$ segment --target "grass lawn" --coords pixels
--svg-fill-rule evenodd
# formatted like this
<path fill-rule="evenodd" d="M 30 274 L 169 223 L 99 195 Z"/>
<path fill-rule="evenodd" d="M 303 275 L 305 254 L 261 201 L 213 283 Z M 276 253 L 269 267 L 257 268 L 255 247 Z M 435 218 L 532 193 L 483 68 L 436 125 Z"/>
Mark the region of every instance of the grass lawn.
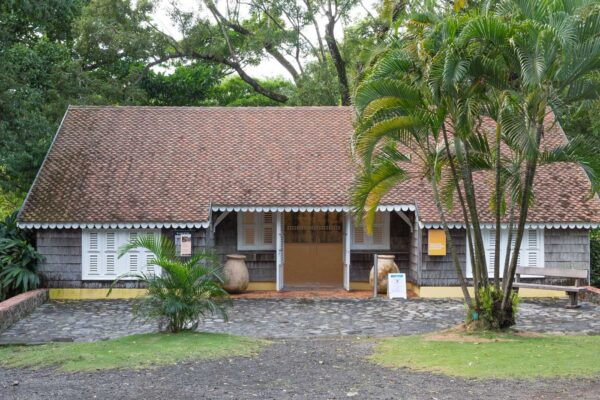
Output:
<path fill-rule="evenodd" d="M 600 374 L 600 336 L 555 336 L 545 335 L 533 336 L 509 334 L 440 334 L 398 337 L 383 339 L 376 347 L 376 352 L 371 357 L 372 361 L 384 366 L 395 368 L 403 367 L 455 376 L 473 378 L 515 378 L 530 379 L 538 377 L 577 376 L 592 376 Z"/>
<path fill-rule="evenodd" d="M 132 368 L 140 368 L 153 365 L 164 365 L 184 361 L 213 359 L 222 357 L 247 356 L 254 354 L 267 341 L 222 334 L 198 333 L 185 332 L 177 334 L 167 334 L 159 333 L 134 335 L 112 340 L 93 342 L 69 343 L 57 343 L 35 346 L 14 346 L 0 347 L 0 367 L 23 367 L 36 368 L 57 366 L 66 371 L 87 371 L 101 369 Z"/>

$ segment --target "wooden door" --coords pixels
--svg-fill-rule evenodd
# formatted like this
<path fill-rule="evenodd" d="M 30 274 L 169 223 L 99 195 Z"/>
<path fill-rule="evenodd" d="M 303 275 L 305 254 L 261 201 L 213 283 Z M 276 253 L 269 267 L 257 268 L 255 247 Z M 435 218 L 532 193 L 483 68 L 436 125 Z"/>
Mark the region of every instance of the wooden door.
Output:
<path fill-rule="evenodd" d="M 286 213 L 285 218 L 285 285 L 316 288 L 323 287 L 341 287 L 343 283 L 343 246 L 342 215 L 338 213 Z"/>

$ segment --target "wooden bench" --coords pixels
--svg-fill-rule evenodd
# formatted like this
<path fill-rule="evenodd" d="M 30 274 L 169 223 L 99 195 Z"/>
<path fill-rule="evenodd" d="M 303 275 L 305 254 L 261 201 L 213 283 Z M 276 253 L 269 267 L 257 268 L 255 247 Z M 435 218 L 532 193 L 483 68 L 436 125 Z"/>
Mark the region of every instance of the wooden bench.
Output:
<path fill-rule="evenodd" d="M 578 301 L 580 293 L 588 290 L 584 287 L 581 287 L 581 281 L 588 279 L 588 271 L 580 269 L 543 268 L 529 267 L 522 267 L 517 268 L 515 281 L 513 286 L 517 292 L 519 288 L 541 289 L 563 291 L 569 295 L 570 302 L 567 308 L 575 308 L 579 307 Z M 547 277 L 566 278 L 575 279 L 575 285 L 573 286 L 542 284 L 521 282 L 521 275 L 526 275 Z"/>

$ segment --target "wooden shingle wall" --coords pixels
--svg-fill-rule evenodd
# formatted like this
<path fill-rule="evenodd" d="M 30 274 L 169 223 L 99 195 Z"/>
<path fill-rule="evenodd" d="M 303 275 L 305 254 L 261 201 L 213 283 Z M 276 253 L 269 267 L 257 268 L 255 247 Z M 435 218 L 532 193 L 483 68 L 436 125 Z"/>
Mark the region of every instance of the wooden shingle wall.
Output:
<path fill-rule="evenodd" d="M 549 268 L 567 268 L 584 269 L 589 270 L 590 266 L 590 246 L 589 231 L 585 229 L 572 230 L 564 229 L 546 229 L 544 233 L 545 255 L 545 266 Z"/>
<path fill-rule="evenodd" d="M 217 226 L 214 238 L 214 250 L 220 258 L 222 263 L 225 262 L 227 254 L 241 254 L 247 256 L 245 261 L 249 271 L 250 281 L 257 282 L 272 282 L 276 280 L 275 257 L 275 251 L 237 251 L 237 214 L 232 212 Z M 213 221 L 218 217 L 219 213 L 213 213 Z"/>
<path fill-rule="evenodd" d="M 36 231 L 36 246 L 39 253 L 43 256 L 43 260 L 40 264 L 38 268 L 41 278 L 43 287 L 54 288 L 107 288 L 111 285 L 112 281 L 82 281 L 81 246 L 82 241 L 81 236 L 81 230 L 77 229 L 66 229 L 62 230 L 49 229 Z M 114 287 L 121 288 L 138 288 L 143 286 L 138 282 L 134 281 L 121 281 Z"/>
<path fill-rule="evenodd" d="M 449 246 L 446 256 L 428 256 L 428 229 L 422 229 L 422 255 L 421 278 L 419 284 L 422 286 L 448 286 L 459 285 L 458 277 L 452 260 L 451 254 Z M 463 273 L 465 272 L 466 264 L 466 231 L 463 229 L 451 229 L 450 233 L 463 268 Z"/>
<path fill-rule="evenodd" d="M 351 251 L 350 281 L 368 281 L 370 271 L 373 265 L 374 258 L 374 254 L 391 254 L 395 255 L 395 261 L 401 272 L 407 273 L 407 280 L 414 282 L 415 277 L 412 272 L 410 264 L 411 260 L 411 235 L 410 228 L 404 220 L 393 211 L 390 215 L 390 250 L 355 250 Z"/>

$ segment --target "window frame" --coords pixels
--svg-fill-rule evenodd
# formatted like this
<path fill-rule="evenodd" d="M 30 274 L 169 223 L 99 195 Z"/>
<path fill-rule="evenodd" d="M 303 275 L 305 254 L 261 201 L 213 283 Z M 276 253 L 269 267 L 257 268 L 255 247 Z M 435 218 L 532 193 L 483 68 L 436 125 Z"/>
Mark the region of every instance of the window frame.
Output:
<path fill-rule="evenodd" d="M 380 212 L 383 218 L 382 224 L 383 232 L 382 231 L 383 242 L 379 244 L 373 242 L 373 235 L 368 235 L 363 228 L 363 243 L 355 243 L 355 219 L 351 217 L 350 230 L 350 250 L 390 250 L 391 247 L 390 242 L 390 212 Z"/>
<path fill-rule="evenodd" d="M 545 264 L 545 229 L 541 228 L 533 229 L 525 228 L 524 234 L 521 245 L 519 257 L 521 261 L 517 267 L 522 267 L 543 268 Z M 529 239 L 529 235 L 531 231 L 536 231 L 538 244 L 537 253 L 537 265 L 531 266 L 522 264 L 523 259 L 529 261 L 530 248 L 528 243 Z M 500 249 L 501 253 L 500 268 L 500 277 L 503 278 L 504 260 L 508 236 L 508 228 L 501 228 L 501 232 Z M 488 245 L 485 240 L 493 231 L 495 235 L 495 229 L 487 228 L 482 228 L 486 261 L 488 268 L 488 275 L 490 278 L 494 276 L 494 271 L 488 267 L 491 258 L 488 252 Z M 471 257 L 468 244 L 467 234 L 465 231 L 466 274 L 466 278 L 472 278 L 473 276 Z M 513 241 L 516 235 L 516 231 L 513 231 Z"/>
<path fill-rule="evenodd" d="M 237 251 L 276 251 L 276 213 L 271 211 L 272 217 L 272 243 L 264 243 L 264 215 L 268 212 L 237 212 Z M 244 225 L 249 225 L 244 223 L 244 216 L 247 214 L 252 214 L 254 218 L 252 225 L 254 228 L 255 243 L 251 244 L 246 244 L 244 240 Z"/>
<path fill-rule="evenodd" d="M 139 236 L 146 234 L 161 235 L 161 231 L 154 229 L 82 229 L 81 238 L 81 276 L 82 281 L 111 281 L 126 273 L 148 273 L 147 262 L 152 255 L 148 250 L 140 248 L 132 249 L 120 258 L 117 257 L 119 248 L 130 240 L 132 232 Z M 92 255 L 96 255 L 96 263 L 97 273 L 92 273 L 90 266 Z M 136 261 L 137 265 L 136 271 L 131 271 L 130 261 L 133 255 L 137 255 Z M 90 249 L 90 242 L 92 235 L 96 235 L 97 241 L 97 249 Z M 108 259 L 107 255 L 112 257 L 113 274 L 107 273 Z M 113 248 L 107 248 L 108 237 L 112 234 Z M 120 278 L 122 280 L 127 280 L 134 281 L 140 279 L 136 277 L 129 276 Z M 154 274 L 161 275 L 161 270 L 158 266 L 154 266 Z"/>

